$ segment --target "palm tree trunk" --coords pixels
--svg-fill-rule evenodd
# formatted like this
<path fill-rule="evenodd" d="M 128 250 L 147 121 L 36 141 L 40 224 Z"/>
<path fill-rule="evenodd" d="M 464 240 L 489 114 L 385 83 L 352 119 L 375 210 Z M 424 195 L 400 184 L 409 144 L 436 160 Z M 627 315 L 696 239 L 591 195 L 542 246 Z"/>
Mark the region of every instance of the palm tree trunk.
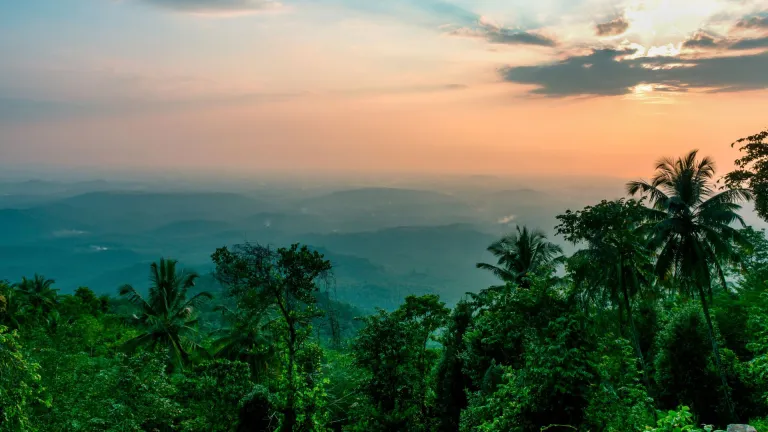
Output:
<path fill-rule="evenodd" d="M 700 283 L 697 284 L 700 299 L 707 324 L 708 333 L 712 346 L 713 353 L 721 380 L 723 388 L 723 395 L 732 420 L 735 420 L 735 416 L 734 407 L 730 399 L 729 392 L 728 393 L 729 388 L 722 365 L 719 348 L 716 339 L 707 301 L 704 290 Z"/>
<path fill-rule="evenodd" d="M 649 379 L 649 375 L 637 334 L 632 311 L 627 291 L 626 286 L 622 286 L 622 289 L 624 297 L 625 306 L 628 312 L 628 316 L 633 342 L 638 360 L 640 361 L 643 372 L 643 378 L 649 393 L 653 393 Z"/>
<path fill-rule="evenodd" d="M 643 380 L 649 394 L 654 401 L 654 406 L 656 400 L 650 383 L 649 374 L 638 338 L 633 316 L 633 313 L 626 284 L 623 277 L 623 259 L 620 257 L 619 266 L 619 279 L 622 292 L 624 299 L 624 305 L 626 309 L 630 325 L 630 329 L 632 336 L 633 343 L 637 357 L 640 362 L 643 373 Z M 653 410 L 654 421 L 658 420 L 655 406 Z M 634 271 L 632 276 L 635 277 Z"/>

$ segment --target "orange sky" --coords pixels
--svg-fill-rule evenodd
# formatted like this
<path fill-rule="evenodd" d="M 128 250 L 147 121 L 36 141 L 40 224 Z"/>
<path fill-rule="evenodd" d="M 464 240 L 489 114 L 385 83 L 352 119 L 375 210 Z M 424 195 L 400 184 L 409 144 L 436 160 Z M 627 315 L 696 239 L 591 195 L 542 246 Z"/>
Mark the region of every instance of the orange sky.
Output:
<path fill-rule="evenodd" d="M 654 160 L 696 148 L 714 157 L 724 172 L 738 154 L 729 143 L 768 126 L 768 72 L 761 78 L 758 66 L 768 63 L 768 5 L 761 1 L 691 0 L 540 2 L 397 0 L 389 7 L 364 8 L 343 0 L 285 2 L 228 0 L 226 10 L 208 6 L 206 0 L 178 3 L 173 0 L 73 0 L 68 9 L 53 0 L 34 0 L 36 10 L 8 2 L 0 7 L 0 53 L 7 61 L 0 65 L 0 163 L 161 169 L 167 167 L 252 172 L 437 172 L 507 174 L 595 174 L 630 177 L 651 173 Z M 742 58 L 747 71 L 738 70 Z"/>

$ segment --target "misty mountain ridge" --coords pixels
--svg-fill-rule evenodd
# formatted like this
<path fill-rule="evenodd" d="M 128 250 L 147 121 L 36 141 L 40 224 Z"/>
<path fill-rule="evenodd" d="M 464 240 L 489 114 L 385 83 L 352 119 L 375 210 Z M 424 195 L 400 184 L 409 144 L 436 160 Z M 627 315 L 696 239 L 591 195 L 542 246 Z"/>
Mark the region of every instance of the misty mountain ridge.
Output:
<path fill-rule="evenodd" d="M 130 185 L 134 189 L 92 190 L 70 196 L 65 192 L 80 188 L 103 188 L 113 186 L 108 180 L 63 185 L 55 182 L 36 181 L 32 182 L 0 183 L 0 190 L 38 194 L 45 198 L 33 205 L 14 206 L 0 200 L 0 278 L 15 281 L 38 272 L 57 280 L 57 286 L 67 293 L 85 283 L 97 292 L 112 293 L 122 284 L 146 281 L 148 264 L 160 257 L 171 257 L 204 274 L 211 270 L 210 254 L 218 247 L 247 241 L 279 246 L 300 242 L 324 253 L 335 265 L 335 292 L 339 299 L 366 309 L 373 305 L 394 306 L 407 294 L 434 292 L 453 303 L 466 293 L 496 282 L 491 274 L 475 269 L 475 263 L 492 260 L 485 248 L 500 236 L 513 231 L 517 223 L 543 229 L 555 243 L 564 243 L 552 234 L 556 215 L 594 202 L 562 192 L 523 187 L 476 188 L 463 192 L 460 184 L 444 184 L 439 188 L 362 187 L 323 191 L 329 187 L 319 184 L 315 192 L 285 187 L 269 190 L 243 185 L 238 193 L 194 190 L 171 191 L 152 183 Z"/>

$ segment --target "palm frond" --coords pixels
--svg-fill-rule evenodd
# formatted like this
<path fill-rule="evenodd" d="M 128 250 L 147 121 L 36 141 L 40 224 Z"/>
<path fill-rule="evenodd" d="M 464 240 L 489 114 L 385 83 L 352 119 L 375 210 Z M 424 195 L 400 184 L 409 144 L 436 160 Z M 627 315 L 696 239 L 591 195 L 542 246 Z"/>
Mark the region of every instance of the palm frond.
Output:
<path fill-rule="evenodd" d="M 121 297 L 125 297 L 128 301 L 141 309 L 143 313 L 147 313 L 152 311 L 152 307 L 150 305 L 136 289 L 130 285 L 126 284 L 119 288 L 118 292 Z"/>

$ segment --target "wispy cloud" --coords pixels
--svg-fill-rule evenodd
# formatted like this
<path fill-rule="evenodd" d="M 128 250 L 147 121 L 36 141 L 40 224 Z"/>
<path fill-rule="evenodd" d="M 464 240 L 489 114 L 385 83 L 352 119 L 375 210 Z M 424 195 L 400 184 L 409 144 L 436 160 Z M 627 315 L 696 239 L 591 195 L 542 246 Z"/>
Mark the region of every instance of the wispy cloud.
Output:
<path fill-rule="evenodd" d="M 529 29 L 514 28 L 495 24 L 478 13 L 466 8 L 450 2 L 441 0 L 398 0 L 376 1 L 344 0 L 335 0 L 342 2 L 346 7 L 374 14 L 386 15 L 432 28 L 447 33 L 448 35 L 483 39 L 492 44 L 515 45 L 530 45 L 550 47 L 557 45 L 556 40 L 551 37 Z"/>
<path fill-rule="evenodd" d="M 531 45 L 549 47 L 553 47 L 557 44 L 555 39 L 538 33 L 512 29 L 492 24 L 480 19 L 474 27 L 461 27 L 450 30 L 449 35 L 456 36 L 478 38 L 484 39 L 488 42 L 493 44 L 516 45 Z"/>
<path fill-rule="evenodd" d="M 736 28 L 751 29 L 768 29 L 768 10 L 760 16 L 755 16 L 747 18 L 743 18 L 736 23 Z"/>
<path fill-rule="evenodd" d="M 112 96 L 98 100 L 59 100 L 31 95 L 10 97 L 0 94 L 0 124 L 7 122 L 34 122 L 38 121 L 125 115 L 129 114 L 155 112 L 164 112 L 193 109 L 210 109 L 220 106 L 257 105 L 326 97 L 341 98 L 366 98 L 384 96 L 397 96 L 461 91 L 467 89 L 467 85 L 456 83 L 419 85 L 391 87 L 365 87 L 339 90 L 280 92 L 246 92 L 164 97 L 137 94 L 133 95 Z"/>
<path fill-rule="evenodd" d="M 209 15 L 217 15 L 221 16 L 245 14 L 260 12 L 278 9 L 282 4 L 275 0 L 139 0 L 145 3 L 162 8 L 178 12 Z"/>

